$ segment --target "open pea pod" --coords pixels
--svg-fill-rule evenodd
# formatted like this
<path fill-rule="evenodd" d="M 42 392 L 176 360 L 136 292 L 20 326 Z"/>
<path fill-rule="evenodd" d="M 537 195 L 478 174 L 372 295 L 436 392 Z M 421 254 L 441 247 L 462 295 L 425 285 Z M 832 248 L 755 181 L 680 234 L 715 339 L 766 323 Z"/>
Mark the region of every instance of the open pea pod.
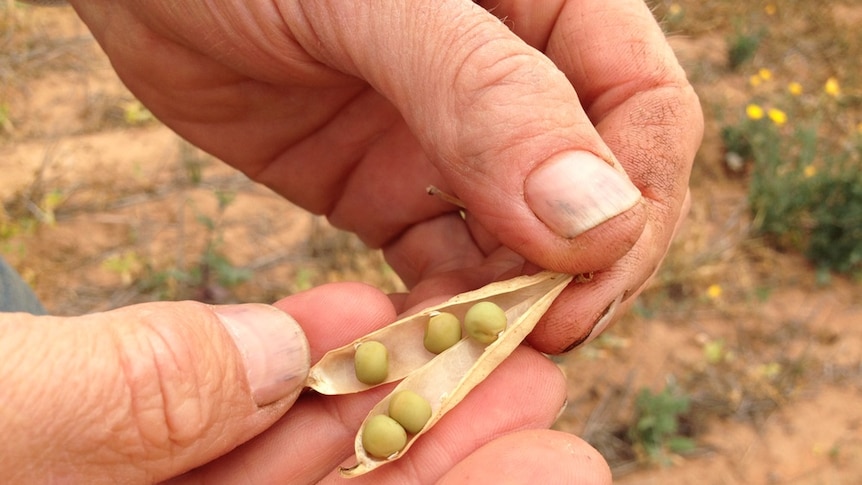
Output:
<path fill-rule="evenodd" d="M 429 319 L 440 312 L 453 313 L 461 322 L 469 308 L 480 301 L 490 301 L 497 304 L 506 312 L 510 325 L 526 313 L 535 314 L 535 310 L 528 311 L 534 304 L 558 286 L 564 287 L 573 278 L 557 273 L 544 272 L 529 276 L 523 276 L 489 284 L 479 289 L 457 295 L 441 304 L 430 307 L 400 319 L 376 331 L 370 333 L 345 346 L 329 351 L 310 370 L 306 385 L 322 394 L 337 395 L 363 391 L 376 386 L 400 380 L 438 356 L 426 350 L 423 344 L 425 328 Z M 389 350 L 389 367 L 388 376 L 384 381 L 374 385 L 365 384 L 356 379 L 354 367 L 355 348 L 366 341 L 379 341 Z M 543 309 L 535 321 L 543 314 Z"/>
<path fill-rule="evenodd" d="M 423 352 L 429 355 L 415 361 L 425 363 L 412 369 L 405 365 L 397 371 L 403 378 L 396 388 L 373 408 L 364 421 L 355 439 L 356 465 L 340 470 L 344 477 L 358 476 L 400 458 L 422 434 L 426 432 L 492 372 L 523 340 L 532 330 L 554 300 L 572 279 L 570 275 L 545 272 L 532 276 L 526 276 L 491 284 L 478 290 L 456 296 L 445 303 L 422 311 L 417 314 L 400 320 L 367 338 L 397 342 L 409 348 L 411 352 Z M 479 301 L 492 301 L 506 312 L 508 326 L 491 344 L 483 344 L 467 337 L 437 356 L 428 352 L 422 346 L 422 333 L 426 320 L 436 312 L 450 312 L 462 319 L 468 308 Z M 411 390 L 426 399 L 431 406 L 431 417 L 419 432 L 408 436 L 406 446 L 400 451 L 382 459 L 370 455 L 363 447 L 363 433 L 367 422 L 374 416 L 386 413 L 392 396 L 403 390 Z M 353 373 L 351 361 L 346 371 L 327 369 L 325 363 L 319 370 L 318 383 L 322 377 L 327 380 L 329 390 L 350 389 L 350 393 L 358 387 L 341 374 Z M 411 343 L 403 342 L 401 338 L 419 341 L 418 348 Z M 339 354 L 347 351 L 340 349 L 334 352 Z M 352 344 L 344 349 L 354 349 Z"/>

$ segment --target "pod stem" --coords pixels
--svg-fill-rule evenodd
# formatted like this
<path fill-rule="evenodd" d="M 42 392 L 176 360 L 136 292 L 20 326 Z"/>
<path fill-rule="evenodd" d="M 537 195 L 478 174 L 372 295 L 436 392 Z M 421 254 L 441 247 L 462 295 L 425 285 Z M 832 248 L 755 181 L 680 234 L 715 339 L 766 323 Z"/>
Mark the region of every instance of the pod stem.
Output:
<path fill-rule="evenodd" d="M 426 189 L 426 192 L 430 195 L 437 197 L 442 200 L 446 202 L 456 206 L 462 209 L 466 209 L 465 204 L 461 200 L 454 196 L 445 192 L 433 185 L 429 185 Z"/>

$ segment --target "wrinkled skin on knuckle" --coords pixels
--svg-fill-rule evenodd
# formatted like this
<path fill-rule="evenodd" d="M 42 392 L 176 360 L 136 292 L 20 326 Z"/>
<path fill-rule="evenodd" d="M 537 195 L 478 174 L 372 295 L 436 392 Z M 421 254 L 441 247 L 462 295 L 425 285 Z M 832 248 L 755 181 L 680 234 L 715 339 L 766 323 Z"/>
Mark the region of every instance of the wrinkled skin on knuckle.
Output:
<path fill-rule="evenodd" d="M 440 26 L 446 35 L 434 34 L 438 42 L 429 55 L 417 68 L 422 74 L 421 79 L 427 79 L 436 85 L 430 88 L 433 92 L 419 92 L 416 103 L 427 105 L 427 94 L 443 93 L 446 99 L 437 105 L 441 108 L 437 114 L 441 118 L 426 120 L 435 125 L 439 124 L 442 132 L 447 133 L 439 140 L 474 140 L 486 138 L 488 125 L 503 128 L 519 121 L 511 118 L 500 118 L 501 113 L 523 114 L 523 110 L 500 109 L 509 104 L 531 104 L 535 100 L 512 99 L 513 85 L 519 93 L 544 92 L 543 86 L 549 85 L 547 78 L 549 67 L 553 68 L 549 61 L 542 62 L 536 51 L 529 48 L 498 19 L 476 7 L 477 12 L 446 19 Z M 456 145 L 449 147 L 451 154 L 462 153 L 472 154 L 484 151 Z M 472 133 L 462 131 L 471 128 L 482 132 Z M 444 153 L 443 158 L 450 154 Z"/>
<path fill-rule="evenodd" d="M 570 128 L 570 120 L 558 115 L 558 107 L 572 99 L 557 99 L 558 88 L 564 80 L 562 74 L 548 61 L 518 49 L 510 43 L 510 39 L 502 39 L 479 46 L 471 56 L 470 67 L 462 70 L 453 82 L 453 132 L 457 153 L 474 160 L 473 169 L 492 171 L 499 160 L 516 160 L 520 158 L 507 153 L 522 147 L 530 138 L 540 135 L 550 140 L 555 132 L 561 132 Z M 559 138 L 561 144 L 566 140 L 562 134 Z"/>
<path fill-rule="evenodd" d="M 157 315 L 145 315 L 137 332 L 116 337 L 119 342 L 118 360 L 123 386 L 122 399 L 131 418 L 125 421 L 131 429 L 123 430 L 124 439 L 116 441 L 126 446 L 124 452 L 145 461 L 153 461 L 172 456 L 180 448 L 188 447 L 205 436 L 220 416 L 214 404 L 219 402 L 220 386 L 226 376 L 202 372 L 203 364 L 213 358 L 190 346 L 189 342 L 199 341 L 191 335 L 202 330 L 189 325 L 165 324 Z"/>
<path fill-rule="evenodd" d="M 703 128 L 703 120 L 697 98 L 690 86 L 673 84 L 659 87 L 634 95 L 603 119 L 598 126 L 599 131 L 606 140 L 644 196 L 653 203 L 666 204 L 675 207 L 684 197 L 694 156 L 701 139 Z"/>
<path fill-rule="evenodd" d="M 667 88 L 659 97 L 653 117 L 644 120 L 644 132 L 649 134 L 650 147 L 644 151 L 649 173 L 643 179 L 646 183 L 640 188 L 646 198 L 652 202 L 654 207 L 661 211 L 661 217 L 671 229 L 678 217 L 688 186 L 694 158 L 701 141 L 703 130 L 703 118 L 697 98 L 691 87 Z"/>

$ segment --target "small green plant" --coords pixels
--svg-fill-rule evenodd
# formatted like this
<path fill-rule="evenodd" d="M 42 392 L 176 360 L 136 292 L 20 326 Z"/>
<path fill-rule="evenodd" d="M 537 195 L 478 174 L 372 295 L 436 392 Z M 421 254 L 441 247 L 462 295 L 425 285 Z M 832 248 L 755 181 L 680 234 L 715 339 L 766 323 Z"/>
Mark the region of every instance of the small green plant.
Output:
<path fill-rule="evenodd" d="M 187 142 L 183 141 L 179 143 L 180 163 L 189 184 L 195 186 L 200 185 L 203 180 L 203 170 L 207 159 L 201 155 L 200 151 Z"/>
<path fill-rule="evenodd" d="M 753 226 L 755 235 L 762 236 L 779 250 L 799 250 L 822 271 L 855 274 L 862 270 L 862 152 L 862 127 L 851 133 L 841 126 L 840 86 L 834 78 L 827 81 L 821 93 L 805 96 L 799 83 L 790 83 L 779 93 L 769 86 L 773 76 L 768 70 L 762 69 L 750 79 L 756 92 L 737 123 L 726 125 L 721 132 L 726 149 L 738 159 L 745 159 L 751 164 L 748 200 L 754 217 Z"/>
<path fill-rule="evenodd" d="M 206 229 L 207 238 L 205 247 L 194 263 L 187 267 L 181 264 L 164 270 L 156 270 L 148 267 L 148 275 L 138 283 L 144 291 L 155 291 L 160 298 L 172 299 L 181 298 L 190 298 L 202 301 L 218 303 L 225 297 L 226 290 L 238 286 L 252 277 L 252 270 L 234 265 L 223 251 L 223 231 L 221 221 L 225 211 L 235 198 L 235 193 L 226 191 L 215 191 L 218 203 L 216 215 L 212 217 L 199 212 L 195 220 Z"/>
<path fill-rule="evenodd" d="M 141 126 L 153 122 L 155 119 L 151 112 L 138 100 L 134 99 L 125 103 L 121 106 L 125 123 L 130 126 Z"/>
<path fill-rule="evenodd" d="M 738 22 L 733 33 L 728 40 L 728 63 L 731 70 L 735 71 L 741 66 L 755 55 L 760 45 L 763 34 L 761 32 L 755 33 L 750 32 L 744 29 Z"/>
<path fill-rule="evenodd" d="M 248 280 L 251 276 L 251 271 L 245 268 L 240 268 L 232 264 L 222 250 L 223 242 L 222 232 L 220 223 L 226 209 L 233 203 L 236 194 L 228 191 L 216 191 L 215 195 L 218 203 L 215 219 L 199 213 L 197 221 L 207 229 L 208 237 L 207 244 L 200 258 L 196 267 L 192 269 L 191 279 L 201 292 L 206 293 L 216 285 L 226 288 L 232 288 Z"/>
<path fill-rule="evenodd" d="M 127 250 L 118 254 L 113 254 L 103 261 L 102 266 L 107 270 L 120 276 L 121 281 L 123 285 L 128 286 L 132 284 L 144 266 L 139 255 L 133 250 Z"/>
<path fill-rule="evenodd" d="M 680 395 L 675 386 L 669 384 L 660 392 L 655 394 L 649 389 L 645 388 L 640 391 L 635 402 L 635 419 L 628 432 L 630 438 L 635 448 L 644 458 L 649 463 L 668 465 L 673 454 L 678 454 L 690 451 L 695 447 L 694 441 L 679 433 L 681 418 L 689 411 L 690 403 L 688 396 Z"/>
<path fill-rule="evenodd" d="M 856 169 L 837 173 L 833 176 L 820 177 L 814 182 L 817 194 L 814 205 L 810 209 L 810 218 L 814 220 L 805 249 L 806 256 L 817 263 L 821 270 L 829 269 L 843 273 L 857 273 L 862 265 L 862 176 Z"/>
<path fill-rule="evenodd" d="M 43 195 L 39 205 L 39 207 L 33 207 L 34 212 L 35 211 L 42 223 L 52 226 L 56 224 L 56 209 L 66 200 L 66 195 L 61 189 L 53 189 Z"/>

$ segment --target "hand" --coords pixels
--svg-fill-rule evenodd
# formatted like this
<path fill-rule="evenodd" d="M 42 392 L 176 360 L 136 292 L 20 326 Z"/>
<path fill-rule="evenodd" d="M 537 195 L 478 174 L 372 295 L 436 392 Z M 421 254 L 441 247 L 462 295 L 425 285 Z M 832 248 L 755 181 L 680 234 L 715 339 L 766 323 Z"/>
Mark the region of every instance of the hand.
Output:
<path fill-rule="evenodd" d="M 276 308 L 260 304 L 214 307 L 192 302 L 145 304 L 77 318 L 39 317 L 23 314 L 0 314 L 0 396 L 0 426 L 4 438 L 0 444 L 0 474 L 6 483 L 148 483 L 175 477 L 175 483 L 313 483 L 333 480 L 338 464 L 350 464 L 354 436 L 365 414 L 387 388 L 337 398 L 308 393 L 297 399 L 311 359 L 317 360 L 326 350 L 344 344 L 394 319 L 395 309 L 383 293 L 361 284 L 328 285 L 284 299 L 275 305 L 305 324 L 307 339 L 295 320 Z M 532 349 L 521 348 L 397 462 L 352 483 L 425 483 L 442 478 L 444 483 L 476 483 L 477 476 L 499 483 L 498 477 L 525 484 L 527 477 L 544 483 L 543 474 L 568 483 L 610 484 L 609 470 L 597 452 L 572 435 L 531 428 L 548 428 L 565 400 L 565 383 L 557 367 Z"/>
<path fill-rule="evenodd" d="M 484 8 L 466 0 L 421 1 L 117 2 L 110 0 L 71 0 L 94 33 L 125 83 L 160 119 L 184 137 L 309 210 L 327 215 L 335 225 L 358 233 L 371 247 L 382 247 L 389 262 L 411 289 L 409 303 L 468 290 L 493 280 L 543 268 L 574 274 L 595 272 L 591 283 L 569 287 L 530 338 L 532 344 L 545 352 L 563 352 L 586 340 L 595 326 L 604 327 L 620 302 L 636 293 L 662 260 L 682 212 L 691 164 L 703 130 L 698 100 L 646 5 L 640 0 L 492 0 Z M 467 220 L 460 218 L 458 208 L 424 194 L 431 183 L 466 203 Z"/>

